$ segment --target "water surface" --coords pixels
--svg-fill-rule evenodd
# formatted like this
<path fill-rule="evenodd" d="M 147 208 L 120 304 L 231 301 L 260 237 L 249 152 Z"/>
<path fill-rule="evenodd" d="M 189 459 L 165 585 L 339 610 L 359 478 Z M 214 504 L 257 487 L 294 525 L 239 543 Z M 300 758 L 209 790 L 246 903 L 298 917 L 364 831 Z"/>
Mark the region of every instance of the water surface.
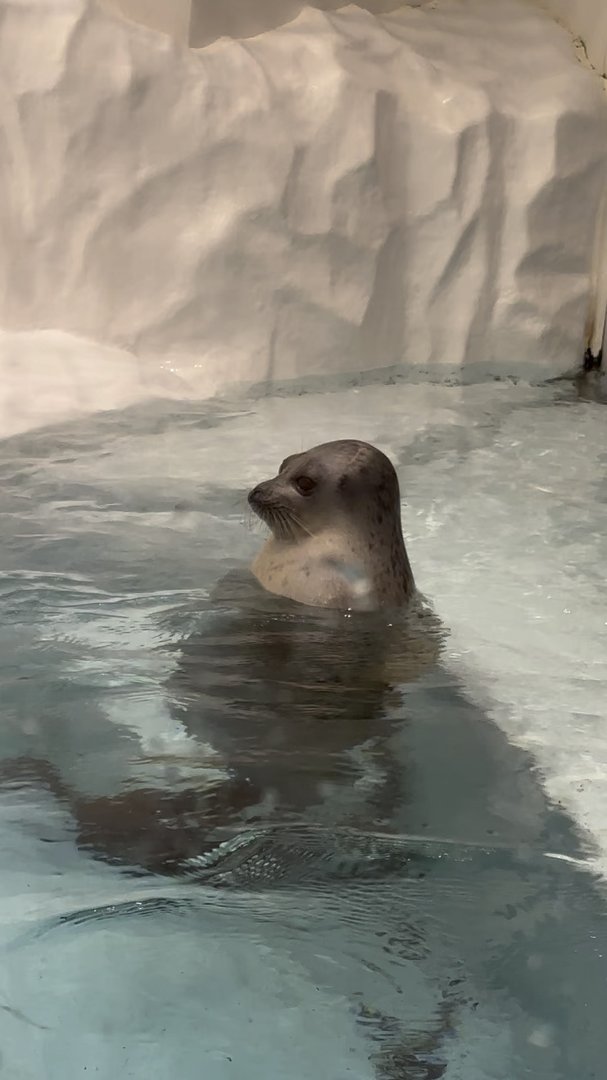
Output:
<path fill-rule="evenodd" d="M 4 441 L 0 458 L 1 810 L 1 1052 L 10 1077 L 235 1077 L 538 1078 L 589 1080 L 602 1075 L 606 929 L 603 887 L 591 869 L 602 851 L 589 800 L 583 829 L 554 793 L 600 781 L 583 756 L 587 744 L 600 762 L 604 625 L 605 491 L 600 482 L 602 408 L 529 387 L 459 388 L 370 388 L 331 395 L 227 405 L 141 408 Z M 443 623 L 307 611 L 259 594 L 241 572 L 262 538 L 243 513 L 246 488 L 273 472 L 284 454 L 337 435 L 372 439 L 393 455 L 401 473 L 408 547 L 419 584 L 430 595 Z"/>

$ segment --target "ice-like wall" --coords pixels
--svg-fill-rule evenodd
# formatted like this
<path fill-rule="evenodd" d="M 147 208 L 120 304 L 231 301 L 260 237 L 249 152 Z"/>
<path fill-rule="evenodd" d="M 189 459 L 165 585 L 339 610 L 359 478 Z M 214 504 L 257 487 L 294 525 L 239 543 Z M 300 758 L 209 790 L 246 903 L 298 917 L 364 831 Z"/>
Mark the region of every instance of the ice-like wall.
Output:
<path fill-rule="evenodd" d="M 607 5 L 604 0 L 530 0 L 540 4 L 573 33 L 576 47 L 603 80 L 607 91 Z M 587 327 L 587 340 L 590 355 L 597 360 L 607 343 L 607 183 L 604 189 L 602 203 L 597 220 L 590 294 L 589 317 Z"/>
<path fill-rule="evenodd" d="M 399 8 L 393 0 L 370 0 L 361 7 L 325 0 L 310 8 L 297 0 L 263 2 L 126 0 L 5 0 L 0 3 L 0 103 L 3 170 L 0 174 L 0 367 L 5 397 L 0 413 L 1 432 L 86 409 L 156 394 L 207 395 L 228 384 L 398 368 L 417 377 L 557 374 L 581 357 L 590 296 L 589 278 L 599 198 L 605 183 L 607 107 L 601 79 L 580 61 L 568 32 L 542 10 L 520 0 L 437 0 Z M 133 21 L 143 13 L 164 21 L 173 12 L 171 23 L 154 30 Z M 217 36 L 241 28 L 242 38 Z"/>
<path fill-rule="evenodd" d="M 178 40 L 195 48 L 201 47 L 224 36 L 243 38 L 250 37 L 281 26 L 294 19 L 307 6 L 326 11 L 338 11 L 351 5 L 348 0 L 289 0 L 220 0 L 174 0 L 168 5 L 165 0 L 100 0 L 106 8 L 148 26 L 170 34 Z M 411 6 L 418 6 L 431 0 L 358 0 L 357 6 L 374 14 L 381 14 L 399 9 L 407 3 Z"/>
<path fill-rule="evenodd" d="M 590 62 L 600 74 L 607 75 L 607 6 L 603 0 L 534 0 L 542 5 L 574 33 L 579 39 L 588 56 Z"/>

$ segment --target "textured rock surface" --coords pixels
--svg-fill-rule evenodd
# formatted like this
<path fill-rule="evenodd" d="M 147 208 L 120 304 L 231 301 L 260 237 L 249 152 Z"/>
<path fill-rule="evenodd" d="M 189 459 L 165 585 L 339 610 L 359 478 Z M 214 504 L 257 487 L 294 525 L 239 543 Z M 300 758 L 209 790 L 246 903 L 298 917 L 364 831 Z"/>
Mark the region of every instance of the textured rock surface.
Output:
<path fill-rule="evenodd" d="M 0 324 L 4 327 L 0 363 L 10 368 L 3 431 L 35 421 L 17 416 L 44 365 L 46 386 L 33 411 L 59 416 L 95 405 L 95 380 L 109 353 L 70 368 L 71 357 L 84 356 L 77 341 L 59 358 L 61 334 L 22 336 L 22 331 L 57 330 L 124 353 L 124 376 L 116 358 L 102 401 L 117 404 L 153 393 L 208 394 L 228 382 L 270 380 L 398 366 L 420 375 L 558 373 L 579 358 L 587 313 L 590 259 L 607 149 L 602 82 L 578 61 L 569 34 L 538 9 L 510 0 L 445 0 L 376 15 L 355 6 L 327 12 L 305 7 L 284 26 L 245 40 L 222 39 L 196 51 L 83 0 L 15 0 L 1 4 L 2 170 Z M 54 383 L 53 364 L 60 367 L 67 397 Z"/>

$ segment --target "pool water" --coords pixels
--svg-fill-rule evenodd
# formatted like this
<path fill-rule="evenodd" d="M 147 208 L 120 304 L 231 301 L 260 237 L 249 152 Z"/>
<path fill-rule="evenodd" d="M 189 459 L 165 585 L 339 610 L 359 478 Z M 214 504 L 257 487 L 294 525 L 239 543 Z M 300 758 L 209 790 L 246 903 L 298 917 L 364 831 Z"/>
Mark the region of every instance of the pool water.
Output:
<path fill-rule="evenodd" d="M 502 384 L 465 388 L 403 385 L 177 407 L 160 403 L 11 438 L 0 449 L 0 848 L 0 1068 L 10 1078 L 290 1078 L 446 1080 L 585 1080 L 602 1077 L 607 983 L 604 684 L 607 503 L 604 405 L 578 400 L 570 389 Z M 400 470 L 406 541 L 419 587 L 429 597 L 437 618 L 314 612 L 264 595 L 248 577 L 245 567 L 264 536 L 246 513 L 246 489 L 272 474 L 285 454 L 337 436 L 370 439 L 392 455 Z"/>

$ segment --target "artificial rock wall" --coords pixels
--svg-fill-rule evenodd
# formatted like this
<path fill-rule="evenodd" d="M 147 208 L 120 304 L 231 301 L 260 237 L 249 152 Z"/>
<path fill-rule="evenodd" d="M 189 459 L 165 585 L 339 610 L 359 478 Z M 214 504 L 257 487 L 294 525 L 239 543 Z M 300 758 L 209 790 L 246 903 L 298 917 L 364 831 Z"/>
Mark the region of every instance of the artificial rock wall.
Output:
<path fill-rule="evenodd" d="M 169 391 L 175 395 L 211 394 L 232 382 L 273 382 L 328 373 L 336 375 L 394 367 L 415 377 L 558 374 L 580 359 L 591 300 L 590 269 L 607 154 L 606 102 L 601 79 L 582 62 L 569 33 L 538 7 L 516 0 L 440 0 L 401 7 L 387 0 L 351 6 L 331 0 L 310 7 L 296 0 L 259 0 L 259 4 L 129 0 L 0 0 L 0 109 L 2 113 L 0 196 L 0 364 L 16 379 L 26 353 L 30 383 L 38 377 L 30 343 L 53 331 L 53 354 L 77 355 L 80 337 L 106 348 L 97 365 L 78 367 L 79 400 L 94 399 L 95 369 L 121 354 L 136 383 L 126 398 Z M 142 13 L 167 22 L 153 28 L 136 22 Z"/>

